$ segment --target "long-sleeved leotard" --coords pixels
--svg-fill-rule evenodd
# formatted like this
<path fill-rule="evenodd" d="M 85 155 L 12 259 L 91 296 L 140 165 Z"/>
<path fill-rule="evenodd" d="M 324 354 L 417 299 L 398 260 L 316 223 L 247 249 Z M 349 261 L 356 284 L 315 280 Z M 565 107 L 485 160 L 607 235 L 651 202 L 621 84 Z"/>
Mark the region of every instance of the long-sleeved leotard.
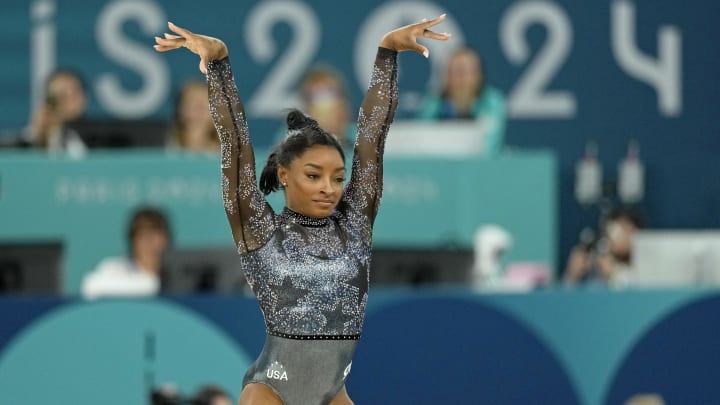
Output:
<path fill-rule="evenodd" d="M 329 404 L 341 388 L 350 370 L 352 359 L 362 328 L 368 292 L 373 223 L 378 210 L 382 189 L 382 159 L 385 139 L 397 105 L 397 52 L 380 48 L 376 56 L 370 87 L 359 112 L 357 137 L 350 180 L 335 211 L 325 219 L 309 218 L 285 208 L 280 214 L 275 214 L 257 187 L 254 154 L 248 133 L 246 120 L 228 59 L 211 62 L 208 66 L 208 76 L 211 113 L 221 140 L 223 198 L 226 212 L 240 256 L 241 265 L 261 307 L 268 334 L 262 353 L 246 374 L 242 384 L 261 383 L 273 389 L 286 405 Z"/>
<path fill-rule="evenodd" d="M 257 187 L 254 153 L 248 132 L 246 119 L 228 59 L 208 63 L 208 76 L 211 113 L 221 140 L 223 198 L 226 212 L 240 255 L 243 269 L 263 311 L 268 334 L 281 337 L 304 339 L 357 339 L 361 333 L 368 288 L 373 224 L 379 205 L 382 189 L 382 159 L 385 139 L 397 105 L 397 52 L 379 47 L 375 61 L 370 86 L 360 109 L 358 120 L 358 135 L 354 152 L 351 176 L 336 210 L 327 218 L 317 219 L 305 217 L 286 208 L 279 214 L 275 214 Z"/>

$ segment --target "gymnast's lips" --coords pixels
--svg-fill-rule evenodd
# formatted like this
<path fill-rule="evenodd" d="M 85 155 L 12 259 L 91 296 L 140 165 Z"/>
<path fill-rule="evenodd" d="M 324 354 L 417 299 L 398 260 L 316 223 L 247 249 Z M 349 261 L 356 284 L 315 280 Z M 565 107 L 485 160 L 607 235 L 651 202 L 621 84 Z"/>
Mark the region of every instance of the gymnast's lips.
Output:
<path fill-rule="evenodd" d="M 322 199 L 318 200 L 313 200 L 314 203 L 322 207 L 326 208 L 330 208 L 334 206 L 334 202 L 333 200 L 325 199 Z"/>

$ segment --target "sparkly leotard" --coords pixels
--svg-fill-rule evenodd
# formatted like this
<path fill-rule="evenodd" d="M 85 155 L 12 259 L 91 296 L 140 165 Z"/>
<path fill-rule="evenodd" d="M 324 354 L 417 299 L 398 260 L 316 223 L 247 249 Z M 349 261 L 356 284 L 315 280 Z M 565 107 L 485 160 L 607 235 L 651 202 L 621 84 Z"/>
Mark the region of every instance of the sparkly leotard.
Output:
<path fill-rule="evenodd" d="M 373 223 L 378 210 L 382 187 L 382 159 L 385 139 L 397 105 L 397 52 L 379 47 L 375 61 L 370 86 L 361 106 L 358 119 L 358 135 L 355 147 L 350 180 L 335 211 L 327 218 L 310 218 L 286 209 L 275 214 L 257 187 L 254 155 L 247 128 L 246 119 L 228 59 L 208 63 L 208 76 L 211 113 L 221 140 L 222 189 L 226 213 L 240 254 L 242 267 L 262 309 L 268 334 L 262 353 L 247 373 L 243 383 L 262 383 L 272 388 L 287 405 L 328 404 L 341 389 L 349 372 L 353 354 L 362 329 L 367 299 Z"/>

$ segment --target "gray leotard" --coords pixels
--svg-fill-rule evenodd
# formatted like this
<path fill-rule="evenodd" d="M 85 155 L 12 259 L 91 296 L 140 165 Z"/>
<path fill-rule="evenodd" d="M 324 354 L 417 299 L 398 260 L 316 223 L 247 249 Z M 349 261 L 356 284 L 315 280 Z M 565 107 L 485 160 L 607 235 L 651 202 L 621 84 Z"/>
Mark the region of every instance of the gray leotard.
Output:
<path fill-rule="evenodd" d="M 262 308 L 268 335 L 262 353 L 247 373 L 243 385 L 251 382 L 269 385 L 287 405 L 328 404 L 342 387 L 349 371 L 356 344 L 361 334 L 367 299 L 373 223 L 378 210 L 382 187 L 382 160 L 385 138 L 395 111 L 397 99 L 397 53 L 380 47 L 376 57 L 370 86 L 360 109 L 358 121 L 358 134 L 353 157 L 351 176 L 336 210 L 328 218 L 314 219 L 285 209 L 275 214 L 257 187 L 254 156 L 245 117 L 228 58 L 208 64 L 208 76 L 211 113 L 220 137 L 223 195 L 226 213 L 240 254 L 242 268 Z"/>

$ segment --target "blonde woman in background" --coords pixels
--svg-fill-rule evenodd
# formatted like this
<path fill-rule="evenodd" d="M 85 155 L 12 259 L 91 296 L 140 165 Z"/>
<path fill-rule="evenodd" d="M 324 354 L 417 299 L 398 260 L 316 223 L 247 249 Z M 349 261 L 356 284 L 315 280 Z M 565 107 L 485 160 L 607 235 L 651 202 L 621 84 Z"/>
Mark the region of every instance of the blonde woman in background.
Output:
<path fill-rule="evenodd" d="M 183 86 L 176 100 L 172 123 L 170 129 L 168 143 L 168 147 L 193 152 L 214 154 L 219 152 L 220 143 L 208 108 L 209 102 L 207 84 L 203 81 L 190 81 Z"/>
<path fill-rule="evenodd" d="M 500 152 L 504 143 L 506 120 L 505 100 L 503 94 L 497 89 L 487 83 L 487 73 L 481 56 L 474 50 L 470 48 L 460 48 L 452 53 L 447 63 L 442 80 L 442 87 L 439 94 L 428 94 L 423 99 L 417 115 L 418 119 L 439 121 L 450 120 L 477 120 L 483 134 L 487 156 L 495 156 Z"/>

